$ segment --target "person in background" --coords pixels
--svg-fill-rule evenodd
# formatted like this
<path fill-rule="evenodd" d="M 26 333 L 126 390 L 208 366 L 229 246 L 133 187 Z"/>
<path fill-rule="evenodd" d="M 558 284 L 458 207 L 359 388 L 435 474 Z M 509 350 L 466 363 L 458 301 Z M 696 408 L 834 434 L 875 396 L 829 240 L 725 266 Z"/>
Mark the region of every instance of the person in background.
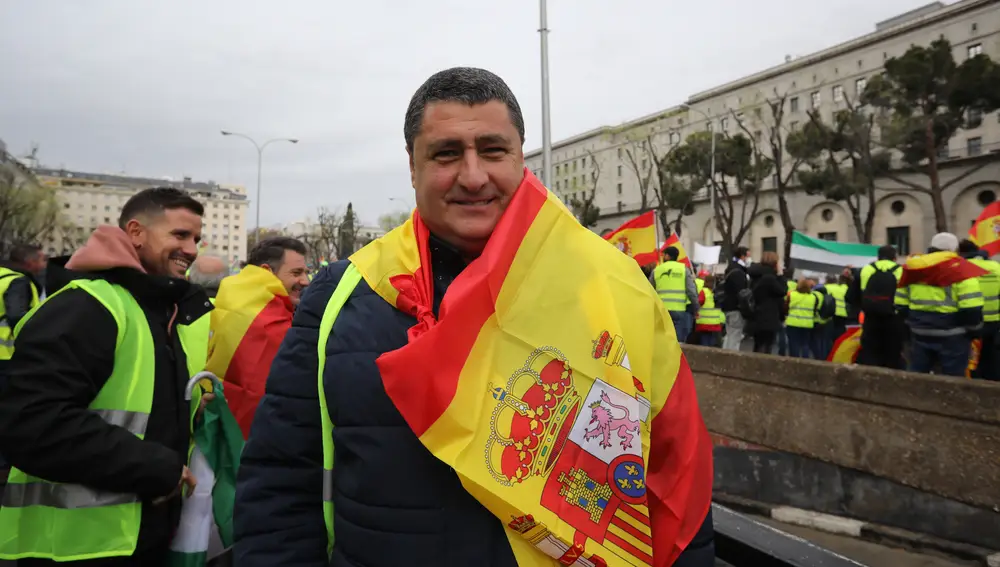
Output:
<path fill-rule="evenodd" d="M 751 264 L 750 250 L 744 246 L 738 246 L 735 251 L 734 257 L 725 273 L 723 283 L 723 301 L 721 307 L 726 317 L 726 332 L 722 349 L 734 351 L 740 350 L 744 337 L 745 320 L 739 310 L 739 292 L 749 286 L 749 280 L 748 269 Z"/>
<path fill-rule="evenodd" d="M 18 322 L 44 297 L 45 272 L 47 257 L 40 247 L 32 245 L 15 245 L 9 255 L 9 263 L 0 267 L 0 332 L 0 385 L 2 385 L 3 366 L 12 356 L 14 347 L 13 340 L 13 331 Z"/>
<path fill-rule="evenodd" d="M 714 288 L 716 283 L 715 275 L 704 273 L 702 288 L 699 294 L 699 301 L 700 307 L 695 325 L 699 338 L 699 345 L 714 347 L 719 346 L 719 339 L 724 321 L 724 316 L 720 308 L 715 303 Z"/>
<path fill-rule="evenodd" d="M 846 271 L 838 276 L 831 274 L 828 278 L 827 282 L 835 282 L 826 284 L 827 293 L 836 301 L 835 312 L 832 325 L 832 341 L 835 341 L 845 333 L 847 325 L 853 325 L 857 324 L 857 315 L 853 306 L 847 302 L 847 295 L 851 285 L 850 271 Z"/>
<path fill-rule="evenodd" d="M 18 567 L 52 565 L 138 567 L 161 567 L 180 519 L 182 486 L 191 491 L 197 482 L 186 465 L 191 438 L 192 409 L 184 397 L 189 378 L 204 367 L 204 348 L 191 344 L 188 326 L 212 308 L 203 290 L 183 279 L 186 271 L 197 255 L 202 226 L 203 205 L 186 193 L 170 187 L 140 190 L 125 203 L 117 226 L 100 226 L 66 264 L 68 281 L 54 281 L 48 299 L 21 324 L 5 390 L 0 395 L 0 449 L 13 466 L 0 510 L 0 557 L 17 560 Z"/>
<path fill-rule="evenodd" d="M 988 271 L 960 258 L 955 252 L 959 245 L 958 237 L 950 233 L 938 233 L 932 239 L 928 254 L 909 259 L 903 269 L 895 298 L 895 304 L 905 319 L 911 333 L 909 371 L 930 373 L 939 366 L 942 374 L 963 377 L 968 366 L 972 339 L 980 337 L 983 327 L 983 296 L 978 279 Z"/>
<path fill-rule="evenodd" d="M 210 298 L 215 298 L 217 294 L 222 280 L 229 275 L 227 263 L 220 256 L 209 254 L 203 254 L 198 257 L 192 265 L 188 273 L 188 280 L 192 283 L 201 286 Z"/>
<path fill-rule="evenodd" d="M 264 393 L 271 364 L 292 322 L 302 291 L 309 285 L 305 259 L 307 248 L 301 241 L 287 236 L 262 239 L 249 253 L 247 266 L 237 274 L 222 281 L 212 314 L 207 369 L 224 381 L 227 404 L 247 438 L 258 405 Z"/>
<path fill-rule="evenodd" d="M 826 360 L 832 345 L 832 318 L 835 313 L 835 301 L 832 296 L 828 295 L 825 284 L 817 284 L 814 279 L 812 293 L 817 297 L 817 308 L 815 314 L 815 323 L 811 335 L 810 350 L 814 359 L 819 360 Z"/>
<path fill-rule="evenodd" d="M 754 297 L 753 340 L 753 352 L 771 354 L 775 345 L 778 333 L 781 329 L 785 311 L 784 301 L 786 293 L 786 286 L 778 274 L 779 257 L 775 252 L 766 252 L 762 254 L 760 262 L 751 265 L 748 271 L 751 289 Z"/>
<path fill-rule="evenodd" d="M 674 324 L 676 335 L 680 342 L 685 342 L 692 330 L 694 320 L 697 314 L 698 302 L 698 294 L 694 276 L 684 263 L 678 262 L 679 250 L 672 246 L 666 248 L 664 252 L 664 262 L 654 269 L 651 280 L 658 293 Z"/>
<path fill-rule="evenodd" d="M 906 329 L 894 305 L 898 283 L 903 268 L 896 263 L 897 254 L 894 247 L 887 245 L 879 248 L 876 261 L 861 268 L 857 278 L 853 282 L 846 297 L 848 303 L 860 307 L 864 314 L 860 350 L 856 361 L 860 364 L 896 369 L 903 368 L 902 358 L 903 346 Z"/>
<path fill-rule="evenodd" d="M 1000 263 L 984 257 L 986 252 L 978 249 L 977 245 L 966 238 L 960 242 L 958 251 L 961 256 L 989 273 L 979 277 L 979 282 L 983 295 L 983 328 L 981 338 L 980 358 L 976 370 L 972 372 L 972 377 L 996 381 L 1000 381 L 1000 342 L 997 337 L 1000 333 Z"/>
<path fill-rule="evenodd" d="M 811 334 L 815 324 L 815 315 L 818 307 L 816 295 L 812 293 L 813 281 L 807 278 L 803 278 L 798 282 L 796 290 L 789 292 L 786 302 L 786 310 L 788 314 L 786 321 L 790 357 L 809 358 L 809 347 Z"/>

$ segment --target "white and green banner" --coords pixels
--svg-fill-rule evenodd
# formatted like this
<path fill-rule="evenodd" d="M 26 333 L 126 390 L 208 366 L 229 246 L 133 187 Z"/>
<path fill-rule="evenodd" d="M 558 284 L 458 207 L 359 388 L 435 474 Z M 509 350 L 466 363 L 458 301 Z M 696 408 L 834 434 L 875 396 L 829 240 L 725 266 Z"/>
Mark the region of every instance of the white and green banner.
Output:
<path fill-rule="evenodd" d="M 795 231 L 793 235 L 791 250 L 792 266 L 797 270 L 827 274 L 835 274 L 840 272 L 847 266 L 860 267 L 875 261 L 879 246 L 870 244 L 846 243 L 816 239 Z"/>
<path fill-rule="evenodd" d="M 217 549 L 228 549 L 233 543 L 233 512 L 237 471 L 244 442 L 241 429 L 230 411 L 222 393 L 222 388 L 217 385 L 215 389 L 215 399 L 208 402 L 201 418 L 194 428 L 194 447 L 188 467 L 198 480 L 195 490 L 184 498 L 178 530 L 171 544 L 168 567 L 205 567 L 208 560 L 210 547 Z"/>

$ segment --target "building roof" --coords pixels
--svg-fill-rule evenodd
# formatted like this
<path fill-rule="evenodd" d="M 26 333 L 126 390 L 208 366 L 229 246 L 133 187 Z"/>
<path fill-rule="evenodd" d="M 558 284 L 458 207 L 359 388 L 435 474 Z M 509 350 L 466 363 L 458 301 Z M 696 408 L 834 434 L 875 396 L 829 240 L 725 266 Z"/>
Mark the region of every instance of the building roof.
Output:
<path fill-rule="evenodd" d="M 213 181 L 203 182 L 192 181 L 188 176 L 179 181 L 168 179 L 105 174 L 39 167 L 33 170 L 36 176 L 41 176 L 77 180 L 97 183 L 102 185 L 133 188 L 167 187 L 207 193 L 217 193 L 221 197 L 239 200 L 245 200 L 247 196 L 234 190 L 222 187 Z"/>

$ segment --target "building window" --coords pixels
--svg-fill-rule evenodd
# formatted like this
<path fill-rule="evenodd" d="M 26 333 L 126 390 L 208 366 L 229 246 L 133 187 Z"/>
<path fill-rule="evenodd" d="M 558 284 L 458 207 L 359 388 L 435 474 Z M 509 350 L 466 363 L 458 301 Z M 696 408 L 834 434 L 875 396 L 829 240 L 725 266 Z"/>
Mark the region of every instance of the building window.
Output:
<path fill-rule="evenodd" d="M 713 132 L 713 123 L 710 121 L 706 123 L 706 131 L 711 132 Z"/>
<path fill-rule="evenodd" d="M 859 59 L 857 62 L 857 66 L 860 70 L 863 66 L 863 60 Z"/>
<path fill-rule="evenodd" d="M 622 212 L 623 210 L 623 203 L 620 201 L 618 201 L 617 204 L 617 210 L 618 212 Z"/>
<path fill-rule="evenodd" d="M 789 101 L 790 107 L 790 111 L 793 112 L 798 112 L 799 110 L 799 101 L 798 97 L 792 97 Z"/>
<path fill-rule="evenodd" d="M 867 78 L 860 78 L 855 81 L 855 92 L 857 96 L 861 96 L 863 93 L 867 85 Z"/>
<path fill-rule="evenodd" d="M 572 162 L 572 171 L 575 172 L 577 171 L 577 162 L 573 161 L 575 162 Z"/>
<path fill-rule="evenodd" d="M 725 117 L 721 119 L 721 124 L 720 124 L 722 132 L 728 132 L 729 126 L 729 121 L 728 117 Z"/>
<path fill-rule="evenodd" d="M 623 156 L 623 152 L 622 148 L 619 147 L 617 150 L 617 156 L 620 160 Z"/>
<path fill-rule="evenodd" d="M 68 209 L 70 208 L 70 204 L 68 203 L 64 203 L 64 209 Z"/>
<path fill-rule="evenodd" d="M 815 91 L 810 94 L 811 106 L 812 109 L 818 109 L 821 103 L 821 94 L 819 91 Z"/>
<path fill-rule="evenodd" d="M 766 215 L 764 220 L 765 224 L 765 226 L 770 227 L 774 225 L 775 220 L 773 215 Z"/>
<path fill-rule="evenodd" d="M 762 131 L 757 129 L 754 133 L 754 138 L 756 142 L 760 142 L 762 138 Z"/>
<path fill-rule="evenodd" d="M 754 114 L 757 119 L 760 119 L 762 116 L 762 109 L 758 107 L 754 109 Z"/>
<path fill-rule="evenodd" d="M 829 222 L 833 220 L 834 214 L 833 210 L 830 208 L 824 208 L 821 213 L 821 217 L 824 221 Z"/>
<path fill-rule="evenodd" d="M 641 165 L 643 171 L 647 171 L 646 170 L 648 166 L 648 161 L 647 159 L 643 159 Z"/>
<path fill-rule="evenodd" d="M 818 234 L 818 239 L 822 240 L 837 242 L 837 232 L 823 232 Z"/>
<path fill-rule="evenodd" d="M 617 173 L 618 177 L 621 177 L 623 173 L 623 167 L 620 165 L 618 165 L 617 168 Z"/>
<path fill-rule="evenodd" d="M 905 203 L 901 200 L 896 200 L 891 203 L 890 208 L 893 214 L 897 216 L 901 215 L 906 210 Z"/>
<path fill-rule="evenodd" d="M 939 147 L 937 154 L 938 159 L 942 159 L 942 160 L 950 158 L 950 150 L 949 146 L 946 141 L 945 144 Z"/>
<path fill-rule="evenodd" d="M 110 206 L 105 206 L 104 209 L 105 212 L 110 212 Z"/>
<path fill-rule="evenodd" d="M 762 252 L 773 252 L 777 253 L 777 237 L 763 237 L 761 240 L 761 248 Z"/>
<path fill-rule="evenodd" d="M 967 126 L 970 128 L 975 128 L 979 127 L 982 123 L 983 116 L 982 109 L 972 108 L 968 110 L 967 117 Z"/>
<path fill-rule="evenodd" d="M 983 52 L 982 44 L 979 43 L 971 45 L 967 48 L 968 58 L 973 58 L 978 55 L 982 54 Z"/>
<path fill-rule="evenodd" d="M 982 141 L 981 137 L 974 137 L 967 140 L 967 151 L 969 156 L 979 156 L 982 152 Z"/>
<path fill-rule="evenodd" d="M 581 164 L 581 168 L 586 166 L 586 157 L 582 157 L 580 162 Z"/>
<path fill-rule="evenodd" d="M 844 102 L 844 91 L 842 85 L 836 85 L 832 87 L 832 93 L 834 102 Z"/>
<path fill-rule="evenodd" d="M 901 227 L 888 227 L 886 230 L 886 240 L 888 244 L 894 247 L 899 255 L 910 255 L 910 226 L 903 226 Z"/>
<path fill-rule="evenodd" d="M 555 170 L 556 175 L 561 175 L 561 167 L 560 165 L 556 165 Z"/>
<path fill-rule="evenodd" d="M 977 201 L 981 206 L 985 207 L 991 204 L 996 201 L 996 193 L 992 190 L 985 190 L 980 192 L 977 196 Z"/>
<path fill-rule="evenodd" d="M 678 144 L 680 141 L 680 134 L 676 132 L 671 132 L 669 138 L 671 144 Z M 998 121 L 1000 121 L 1000 114 L 998 114 Z"/>
<path fill-rule="evenodd" d="M 617 186 L 617 194 L 621 195 L 623 192 L 623 188 L 621 183 L 618 183 Z"/>

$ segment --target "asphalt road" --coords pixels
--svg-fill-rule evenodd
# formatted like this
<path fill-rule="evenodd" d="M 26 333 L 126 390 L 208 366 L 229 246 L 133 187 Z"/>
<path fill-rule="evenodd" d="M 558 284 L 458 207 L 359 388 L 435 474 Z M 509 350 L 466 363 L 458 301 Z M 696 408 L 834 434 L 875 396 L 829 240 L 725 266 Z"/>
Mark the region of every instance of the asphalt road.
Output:
<path fill-rule="evenodd" d="M 753 517 L 757 520 L 794 535 L 804 538 L 832 551 L 871 567 L 972 567 L 979 564 L 972 562 L 965 562 L 937 556 L 917 553 L 901 549 L 893 548 L 846 536 L 836 535 L 799 526 L 781 523 L 767 518 Z"/>

